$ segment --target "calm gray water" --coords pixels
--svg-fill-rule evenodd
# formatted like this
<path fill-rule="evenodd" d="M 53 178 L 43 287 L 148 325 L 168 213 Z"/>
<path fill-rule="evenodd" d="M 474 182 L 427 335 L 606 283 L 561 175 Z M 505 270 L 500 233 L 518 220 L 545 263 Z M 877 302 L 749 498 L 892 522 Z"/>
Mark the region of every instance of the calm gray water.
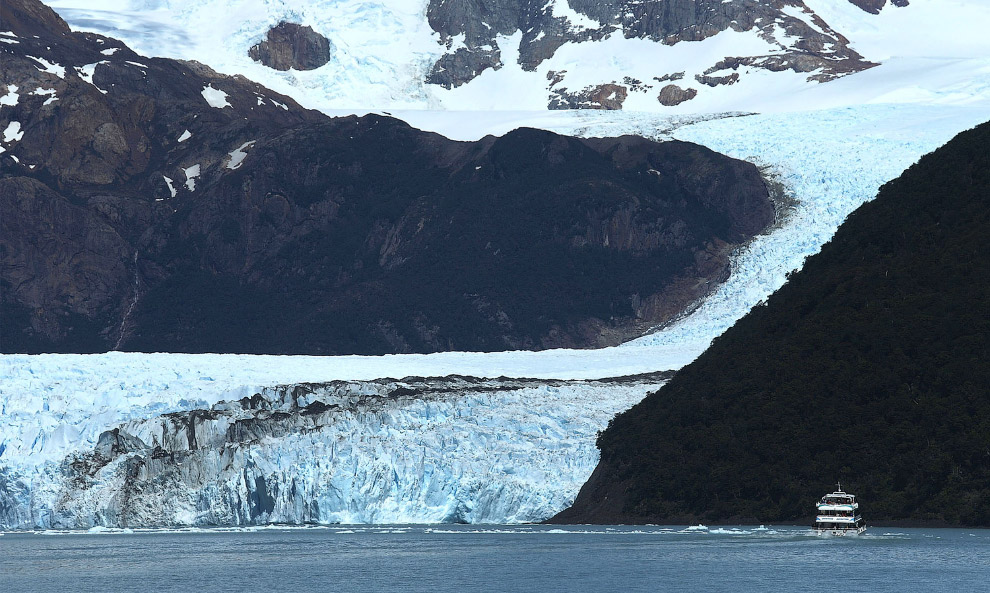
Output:
<path fill-rule="evenodd" d="M 310 592 L 419 591 L 436 592 L 507 591 L 559 592 L 602 591 L 725 591 L 738 592 L 793 591 L 990 592 L 990 530 L 872 528 L 863 536 L 839 538 L 817 537 L 804 527 L 695 529 L 652 527 L 445 526 L 441 527 L 349 527 L 117 533 L 6 533 L 0 537 L 0 592 L 98 591 L 102 593 L 132 591 L 291 591 Z"/>

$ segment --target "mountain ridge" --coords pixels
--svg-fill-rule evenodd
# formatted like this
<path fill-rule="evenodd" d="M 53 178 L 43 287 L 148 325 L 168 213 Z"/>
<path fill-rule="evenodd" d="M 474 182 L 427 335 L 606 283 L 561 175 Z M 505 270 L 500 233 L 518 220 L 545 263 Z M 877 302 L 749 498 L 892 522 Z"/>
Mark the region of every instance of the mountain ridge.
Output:
<path fill-rule="evenodd" d="M 634 137 L 586 141 L 528 128 L 471 143 L 450 141 L 383 115 L 332 119 L 240 77 L 221 75 L 199 63 L 143 58 L 111 38 L 70 31 L 55 13 L 34 2 L 11 0 L 1 10 L 13 30 L 3 33 L 3 74 L 9 99 L 0 108 L 0 127 L 6 128 L 0 196 L 11 215 L 3 219 L 3 351 L 96 351 L 119 349 L 331 354 L 491 350 L 616 344 L 674 316 L 727 276 L 729 252 L 774 221 L 774 209 L 757 167 L 687 143 L 659 143 Z"/>
<path fill-rule="evenodd" d="M 986 484 L 990 439 L 987 365 L 982 363 L 990 352 L 988 318 L 990 267 L 980 253 L 990 232 L 986 200 L 990 193 L 990 122 L 962 133 L 882 187 L 879 196 L 853 213 L 831 239 L 787 284 L 722 335 L 693 363 L 683 368 L 666 386 L 614 420 L 598 439 L 603 459 L 571 508 L 554 518 L 557 522 L 790 521 L 810 516 L 815 498 L 836 479 L 859 497 L 868 521 L 907 521 L 986 526 L 990 521 Z"/>

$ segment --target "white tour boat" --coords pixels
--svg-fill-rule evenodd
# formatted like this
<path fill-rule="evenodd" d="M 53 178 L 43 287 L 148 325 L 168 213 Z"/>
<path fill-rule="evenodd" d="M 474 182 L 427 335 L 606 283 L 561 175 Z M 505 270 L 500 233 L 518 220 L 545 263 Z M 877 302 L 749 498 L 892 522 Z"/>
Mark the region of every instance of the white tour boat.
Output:
<path fill-rule="evenodd" d="M 836 491 L 823 496 L 817 506 L 817 514 L 813 527 L 819 535 L 826 534 L 838 536 L 863 533 L 866 529 L 863 519 L 859 512 L 859 506 L 854 495 L 842 491 L 840 483 Z"/>

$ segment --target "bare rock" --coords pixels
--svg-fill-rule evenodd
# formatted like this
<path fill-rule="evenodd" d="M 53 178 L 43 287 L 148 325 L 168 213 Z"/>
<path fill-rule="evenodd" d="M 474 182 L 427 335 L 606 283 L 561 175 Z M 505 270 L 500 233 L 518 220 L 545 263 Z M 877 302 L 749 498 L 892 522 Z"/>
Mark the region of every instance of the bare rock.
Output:
<path fill-rule="evenodd" d="M 724 31 L 752 31 L 780 47 L 780 59 L 766 62 L 770 65 L 792 65 L 803 68 L 797 58 L 814 63 L 812 70 L 821 69 L 821 75 L 813 80 L 828 80 L 847 73 L 875 66 L 851 48 L 847 39 L 799 1 L 763 0 L 669 0 L 643 2 L 639 0 L 568 0 L 567 4 L 576 15 L 564 16 L 554 11 L 554 3 L 530 2 L 526 0 L 430 0 L 427 10 L 427 20 L 448 50 L 434 66 L 426 82 L 452 88 L 468 82 L 496 63 L 481 52 L 493 49 L 498 52 L 498 38 L 521 32 L 517 62 L 524 70 L 533 71 L 565 44 L 596 41 L 616 32 L 628 39 L 645 39 L 666 45 L 687 41 L 701 41 Z M 850 0 L 867 11 L 878 12 L 887 0 Z M 805 12 L 802 18 L 784 11 L 785 6 Z M 568 105 L 574 101 L 561 96 L 555 102 L 559 105 Z M 750 66 L 763 67 L 760 59 L 752 59 Z M 908 0 L 892 0 L 894 5 L 906 5 Z M 454 38 L 460 39 L 464 45 L 454 48 Z M 659 83 L 668 81 L 659 71 Z"/>
<path fill-rule="evenodd" d="M 498 47 L 493 44 L 491 49 L 461 48 L 451 54 L 446 54 L 434 64 L 426 80 L 429 84 L 435 84 L 448 89 L 455 88 L 477 76 L 485 70 L 490 68 L 496 70 L 501 67 L 500 53 Z"/>
<path fill-rule="evenodd" d="M 849 0 L 851 3 L 867 12 L 874 14 L 879 14 L 881 10 L 886 4 L 888 0 Z M 900 7 L 906 6 L 909 4 L 909 0 L 892 0 L 890 4 Z"/>
<path fill-rule="evenodd" d="M 658 96 L 658 101 L 665 106 L 675 106 L 692 99 L 697 95 L 697 90 L 693 88 L 684 89 L 676 85 L 670 84 L 662 88 Z"/>
<path fill-rule="evenodd" d="M 268 31 L 267 38 L 249 49 L 249 57 L 275 70 L 286 71 L 291 69 L 300 70 L 312 70 L 327 64 L 330 59 L 330 43 L 328 39 L 308 26 L 304 26 L 294 23 L 282 22 Z"/>
<path fill-rule="evenodd" d="M 739 72 L 734 72 L 725 76 L 696 75 L 695 79 L 699 82 L 708 86 L 713 87 L 724 85 L 732 85 L 739 81 Z"/>
<path fill-rule="evenodd" d="M 664 75 L 658 77 L 654 77 L 654 81 L 661 82 L 676 81 L 684 78 L 685 72 L 681 70 L 680 72 L 664 74 Z"/>
<path fill-rule="evenodd" d="M 625 86 L 611 83 L 595 86 L 586 87 L 580 91 L 570 93 L 565 87 L 553 92 L 553 96 L 548 104 L 548 108 L 557 110 L 570 109 L 620 110 L 629 92 Z"/>

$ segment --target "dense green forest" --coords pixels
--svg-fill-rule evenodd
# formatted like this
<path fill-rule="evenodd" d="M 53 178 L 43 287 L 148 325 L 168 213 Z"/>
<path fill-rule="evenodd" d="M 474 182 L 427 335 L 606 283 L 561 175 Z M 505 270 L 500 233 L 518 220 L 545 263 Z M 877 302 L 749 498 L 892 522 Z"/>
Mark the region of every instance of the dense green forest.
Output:
<path fill-rule="evenodd" d="M 961 134 L 881 188 L 878 198 L 853 212 L 829 243 L 762 306 L 756 307 L 662 389 L 615 419 L 598 440 L 603 459 L 573 507 L 557 518 L 562 521 L 622 522 L 721 521 L 812 521 L 813 503 L 838 481 L 859 497 L 867 522 L 896 520 L 990 526 L 990 157 L 990 123 Z"/>

